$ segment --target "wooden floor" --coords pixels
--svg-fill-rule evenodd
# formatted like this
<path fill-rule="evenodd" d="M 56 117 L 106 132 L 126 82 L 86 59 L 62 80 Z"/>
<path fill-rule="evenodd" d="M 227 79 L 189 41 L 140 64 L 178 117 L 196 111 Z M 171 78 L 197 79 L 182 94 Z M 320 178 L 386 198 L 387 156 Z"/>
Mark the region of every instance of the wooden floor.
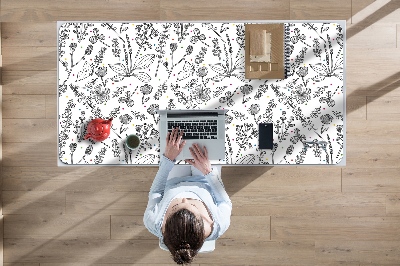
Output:
<path fill-rule="evenodd" d="M 231 226 L 224 236 L 218 240 L 214 253 L 198 255 L 195 265 L 400 265 L 400 29 L 400 0 L 196 0 L 1 0 L 1 25 L 3 65 L 2 70 L 2 131 L 2 191 L 4 231 L 4 265 L 44 266 L 63 265 L 119 265 L 148 264 L 159 265 L 173 262 L 168 253 L 159 249 L 157 239 L 146 230 L 142 221 L 149 189 L 157 168 L 87 167 L 57 168 L 56 94 L 57 90 L 56 69 L 57 63 L 56 20 L 115 20 L 119 21 L 198 20 L 237 20 L 342 19 L 347 21 L 347 167 L 227 167 L 222 170 L 223 179 L 233 204 Z"/>

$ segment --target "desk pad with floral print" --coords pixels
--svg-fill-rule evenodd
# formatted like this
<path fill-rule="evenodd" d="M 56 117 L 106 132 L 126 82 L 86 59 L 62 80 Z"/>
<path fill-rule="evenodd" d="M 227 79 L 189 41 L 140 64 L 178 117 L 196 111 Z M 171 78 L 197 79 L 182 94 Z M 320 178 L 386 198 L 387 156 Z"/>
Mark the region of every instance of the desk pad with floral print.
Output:
<path fill-rule="evenodd" d="M 338 164 L 344 156 L 344 128 L 345 102 L 343 74 L 344 70 L 344 23 L 301 22 L 285 23 L 286 39 L 287 78 L 282 80 L 246 80 L 244 73 L 244 23 L 118 23 L 95 22 L 91 23 L 63 23 L 58 29 L 58 147 L 59 161 L 66 165 L 89 164 L 122 165 L 158 165 L 160 158 L 158 109 L 229 109 L 226 117 L 225 160 L 212 162 L 219 164 L 246 165 L 285 164 Z M 113 117 L 111 134 L 103 143 L 83 139 L 88 122 L 97 117 L 107 119 Z M 274 145 L 272 150 L 258 150 L 258 123 L 273 123 Z M 137 134 L 141 140 L 139 148 L 133 151 L 126 148 L 124 142 L 128 134 Z"/>

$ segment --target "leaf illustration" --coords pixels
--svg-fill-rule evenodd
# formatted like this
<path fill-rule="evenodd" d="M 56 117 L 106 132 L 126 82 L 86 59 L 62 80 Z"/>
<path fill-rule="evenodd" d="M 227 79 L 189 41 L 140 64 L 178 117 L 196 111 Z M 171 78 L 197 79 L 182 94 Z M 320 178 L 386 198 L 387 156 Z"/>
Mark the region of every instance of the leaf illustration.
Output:
<path fill-rule="evenodd" d="M 117 75 L 111 78 L 111 80 L 115 82 L 119 82 L 123 80 L 125 77 L 126 76 L 121 75 Z"/>
<path fill-rule="evenodd" d="M 218 75 L 212 78 L 211 79 L 216 82 L 218 82 L 222 81 L 225 77 L 224 75 Z"/>
<path fill-rule="evenodd" d="M 319 74 L 327 74 L 328 72 L 328 70 L 325 64 L 319 63 L 318 63 L 314 65 L 310 65 L 310 66 L 313 70 Z"/>
<path fill-rule="evenodd" d="M 236 61 L 235 63 L 235 67 L 241 69 L 243 69 L 245 65 L 245 60 L 244 56 L 240 56 Z"/>
<path fill-rule="evenodd" d="M 128 30 L 128 25 L 127 27 L 128 23 L 122 23 L 121 26 L 120 31 L 121 33 Z"/>
<path fill-rule="evenodd" d="M 86 62 L 85 61 L 83 68 L 82 66 L 82 70 L 78 72 L 77 77 L 77 81 L 81 81 L 81 80 L 85 79 L 93 74 L 93 70 L 92 65 L 90 65 Z"/>
<path fill-rule="evenodd" d="M 109 64 L 109 67 L 115 72 L 120 75 L 124 75 L 124 77 L 127 73 L 127 71 L 126 66 L 120 63 L 117 63 L 113 65 Z"/>
<path fill-rule="evenodd" d="M 185 61 L 185 63 L 183 67 L 183 70 L 178 73 L 178 81 L 184 80 L 185 79 L 193 75 L 194 68 L 193 64 L 189 63 L 190 62 Z"/>
<path fill-rule="evenodd" d="M 143 72 L 138 72 L 140 73 L 135 73 L 132 75 L 141 81 L 145 83 L 148 83 L 151 79 L 151 78 L 147 73 Z"/>
<path fill-rule="evenodd" d="M 237 162 L 237 164 L 254 164 L 255 160 L 256 159 L 254 154 L 248 154 L 240 158 Z"/>
<path fill-rule="evenodd" d="M 141 57 L 135 62 L 132 68 L 135 69 L 144 69 L 149 67 L 154 61 L 155 55 L 149 54 Z"/>
<path fill-rule="evenodd" d="M 154 161 L 156 157 L 156 155 L 152 154 L 149 154 L 145 155 L 137 159 L 135 163 L 138 164 L 152 164 Z"/>
<path fill-rule="evenodd" d="M 343 68 L 343 58 L 342 58 L 338 60 L 337 60 L 334 67 L 334 70 L 342 70 Z"/>
<path fill-rule="evenodd" d="M 193 64 L 189 62 L 185 61 L 185 63 L 183 67 L 183 70 L 186 71 L 192 71 L 194 68 Z"/>
<path fill-rule="evenodd" d="M 342 82 L 343 80 L 343 73 L 339 73 L 341 74 L 337 74 L 333 75 L 335 76 L 341 80 Z"/>
<path fill-rule="evenodd" d="M 243 82 L 246 82 L 245 76 L 242 72 L 241 74 L 233 74 L 233 76 L 234 76 Z"/>
<path fill-rule="evenodd" d="M 329 26 L 323 26 L 321 29 L 321 33 L 322 33 L 329 30 Z"/>
<path fill-rule="evenodd" d="M 322 75 L 318 75 L 312 78 L 312 80 L 316 82 L 320 82 L 324 80 L 325 78 L 326 77 Z"/>
<path fill-rule="evenodd" d="M 224 75 L 228 72 L 226 66 L 221 63 L 215 63 L 217 64 L 212 64 L 210 65 L 211 69 L 219 74 Z"/>

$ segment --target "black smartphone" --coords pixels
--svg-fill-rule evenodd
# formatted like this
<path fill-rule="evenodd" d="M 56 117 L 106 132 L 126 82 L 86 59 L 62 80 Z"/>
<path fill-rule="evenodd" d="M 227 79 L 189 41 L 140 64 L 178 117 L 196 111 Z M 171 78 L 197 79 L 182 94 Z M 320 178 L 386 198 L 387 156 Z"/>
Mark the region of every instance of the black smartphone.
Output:
<path fill-rule="evenodd" d="M 259 149 L 272 149 L 273 147 L 273 124 L 271 123 L 260 123 L 259 126 Z"/>

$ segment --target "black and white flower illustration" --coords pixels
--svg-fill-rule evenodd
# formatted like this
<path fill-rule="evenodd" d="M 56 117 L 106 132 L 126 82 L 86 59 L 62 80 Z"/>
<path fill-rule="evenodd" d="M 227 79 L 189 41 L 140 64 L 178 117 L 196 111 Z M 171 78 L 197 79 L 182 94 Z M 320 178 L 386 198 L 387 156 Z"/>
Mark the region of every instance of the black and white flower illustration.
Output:
<path fill-rule="evenodd" d="M 258 123 L 259 118 L 258 120 L 256 117 L 256 116 L 260 111 L 260 105 L 258 104 L 253 104 L 249 107 L 248 112 L 249 114 L 253 116 L 256 123 Z"/>
<path fill-rule="evenodd" d="M 135 103 L 134 98 L 134 93 L 129 91 L 126 91 L 124 96 L 120 97 L 119 96 L 118 102 L 122 104 L 126 104 L 127 107 L 133 107 Z"/>
<path fill-rule="evenodd" d="M 219 100 L 220 103 L 225 104 L 229 107 L 232 107 L 235 103 L 233 99 L 234 94 L 236 91 L 235 92 L 227 91 L 225 94 L 225 96 L 221 97 Z"/>
<path fill-rule="evenodd" d="M 303 86 L 301 83 L 300 85 L 296 86 L 294 90 L 292 90 L 293 98 L 298 102 L 296 103 L 302 104 L 307 103 L 310 99 L 311 101 L 311 89 L 308 88 Z"/>
<path fill-rule="evenodd" d="M 201 85 L 196 85 L 194 89 L 192 89 L 192 96 L 193 100 L 200 104 L 208 101 L 211 99 L 210 94 L 211 92 L 209 88 L 206 88 Z"/>
<path fill-rule="evenodd" d="M 300 33 L 300 29 L 298 28 L 294 28 L 293 32 L 295 33 L 290 37 L 290 41 L 294 44 L 297 44 L 299 41 L 304 43 L 306 39 L 306 36 L 302 33 Z"/>
<path fill-rule="evenodd" d="M 242 86 L 240 86 L 240 91 L 241 91 L 243 95 L 243 99 L 242 103 L 246 103 L 249 99 L 250 101 L 250 97 L 245 98 L 247 97 L 246 96 L 250 94 L 253 90 L 253 89 L 252 85 L 246 84 Z"/>
<path fill-rule="evenodd" d="M 204 44 L 208 46 L 208 44 L 204 42 L 206 39 L 205 35 L 203 33 L 202 34 L 198 28 L 194 28 L 193 30 L 193 34 L 190 40 L 191 43 L 195 45 L 198 41 L 203 43 Z"/>
<path fill-rule="evenodd" d="M 150 84 L 146 84 L 140 87 L 140 91 L 141 91 L 143 95 L 142 98 L 142 104 L 143 104 L 149 100 L 151 98 L 146 95 L 152 94 L 151 93 L 153 89 L 153 88 Z"/>
<path fill-rule="evenodd" d="M 238 52 L 235 59 L 234 59 L 232 54 L 233 50 L 232 45 L 230 41 L 229 36 L 227 36 L 227 43 L 224 43 L 224 48 L 226 57 L 224 63 L 220 63 L 210 64 L 210 68 L 217 74 L 211 79 L 217 82 L 221 81 L 226 78 L 235 77 L 244 82 L 244 70 L 243 72 L 244 64 L 244 56 Z"/>
<path fill-rule="evenodd" d="M 130 77 L 134 77 L 143 82 L 146 83 L 150 82 L 151 78 L 149 74 L 142 70 L 148 69 L 150 65 L 154 62 L 155 55 L 151 54 L 149 54 L 139 58 L 131 66 L 120 63 L 110 64 L 109 67 L 118 75 L 115 75 L 112 79 L 113 81 L 118 82 L 122 81 L 125 78 Z"/>
<path fill-rule="evenodd" d="M 158 124 L 159 117 L 156 118 L 157 112 L 159 109 L 159 105 L 157 104 L 151 104 L 147 109 L 147 113 L 151 115 L 152 115 L 153 118 L 155 123 Z"/>
<path fill-rule="evenodd" d="M 101 104 L 105 103 L 106 102 L 110 99 L 110 89 L 106 88 L 101 85 L 98 85 L 92 89 L 91 94 L 92 97 L 96 103 Z"/>

